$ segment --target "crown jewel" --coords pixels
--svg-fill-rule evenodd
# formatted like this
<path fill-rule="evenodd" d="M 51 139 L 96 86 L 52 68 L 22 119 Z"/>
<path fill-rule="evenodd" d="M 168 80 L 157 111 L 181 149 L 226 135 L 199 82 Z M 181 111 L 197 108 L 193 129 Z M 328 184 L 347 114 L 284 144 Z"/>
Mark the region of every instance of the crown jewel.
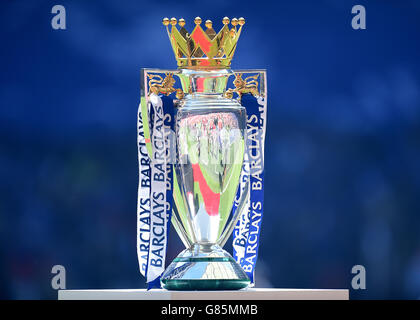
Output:
<path fill-rule="evenodd" d="M 234 54 L 239 37 L 241 33 L 242 27 L 245 23 L 245 18 L 234 19 L 230 20 L 227 16 L 222 21 L 224 25 L 218 34 L 213 29 L 211 20 L 205 21 L 206 31 L 201 26 L 202 20 L 199 16 L 193 20 L 196 25 L 192 32 L 188 33 L 184 27 L 186 23 L 184 19 L 164 18 L 163 23 L 166 27 L 171 44 L 174 51 L 178 66 L 186 68 L 190 67 L 195 68 L 218 68 L 229 67 Z M 178 23 L 180 27 L 179 31 L 176 26 Z M 228 27 L 231 22 L 232 28 Z M 240 27 L 237 29 L 237 24 Z"/>

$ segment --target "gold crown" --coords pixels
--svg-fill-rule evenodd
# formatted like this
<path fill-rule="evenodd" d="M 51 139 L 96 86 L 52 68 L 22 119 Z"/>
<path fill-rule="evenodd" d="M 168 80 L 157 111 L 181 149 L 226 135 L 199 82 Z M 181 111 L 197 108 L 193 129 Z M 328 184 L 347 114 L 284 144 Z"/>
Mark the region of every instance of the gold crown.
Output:
<path fill-rule="evenodd" d="M 174 51 L 178 66 L 186 68 L 190 67 L 195 68 L 218 68 L 229 67 L 234 54 L 239 37 L 241 33 L 242 27 L 245 23 L 245 18 L 234 18 L 230 21 L 226 16 L 222 21 L 224 25 L 217 35 L 213 28 L 211 19 L 205 22 L 206 30 L 204 31 L 200 25 L 202 21 L 200 17 L 196 17 L 194 21 L 196 25 L 193 31 L 189 34 L 184 27 L 186 20 L 173 18 L 172 19 L 164 18 L 163 23 L 166 27 Z M 230 30 L 228 24 L 231 23 L 233 27 Z M 176 26 L 178 22 L 180 29 L 179 31 Z M 169 25 L 173 27 L 169 31 Z M 237 25 L 239 25 L 239 29 L 237 31 Z"/>

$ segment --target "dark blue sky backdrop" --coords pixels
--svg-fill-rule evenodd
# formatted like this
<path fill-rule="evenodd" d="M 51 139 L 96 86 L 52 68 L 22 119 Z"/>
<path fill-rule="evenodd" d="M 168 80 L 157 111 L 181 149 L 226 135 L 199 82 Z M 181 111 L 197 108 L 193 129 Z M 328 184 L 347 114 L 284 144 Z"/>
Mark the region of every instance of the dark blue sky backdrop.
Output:
<path fill-rule="evenodd" d="M 257 286 L 308 288 L 351 288 L 351 266 L 362 263 L 367 271 L 367 291 L 351 291 L 351 298 L 420 298 L 420 71 L 419 50 L 420 28 L 420 1 L 302 1 L 122 1 L 110 0 L 96 1 L 68 0 L 58 1 L 2 0 L 0 6 L 0 298 L 57 298 L 50 285 L 52 265 L 63 264 L 67 271 L 67 288 L 142 288 L 145 282 L 138 271 L 135 245 L 137 176 L 136 116 L 139 99 L 140 67 L 176 68 L 176 63 L 161 19 L 166 16 L 185 19 L 191 31 L 195 15 L 212 21 L 217 32 L 223 17 L 245 17 L 246 21 L 232 65 L 232 69 L 267 68 L 269 97 L 266 154 L 265 209 L 257 274 Z M 351 7 L 356 4 L 364 5 L 367 12 L 367 30 L 351 29 Z M 64 5 L 67 13 L 67 30 L 53 30 L 51 8 L 56 4 Z M 183 247 L 173 232 L 168 257 L 173 258 Z"/>

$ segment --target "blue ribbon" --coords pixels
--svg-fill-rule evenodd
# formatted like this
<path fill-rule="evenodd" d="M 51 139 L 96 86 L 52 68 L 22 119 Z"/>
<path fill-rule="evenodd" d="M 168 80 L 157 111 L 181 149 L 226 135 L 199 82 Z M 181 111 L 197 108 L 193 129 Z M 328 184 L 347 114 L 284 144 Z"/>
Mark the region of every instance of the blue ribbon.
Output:
<path fill-rule="evenodd" d="M 173 200 L 172 194 L 173 192 L 173 165 L 172 160 L 175 156 L 171 154 L 169 157 L 169 152 L 174 152 L 175 148 L 172 134 L 174 131 L 174 110 L 173 99 L 167 96 L 160 95 L 161 100 L 162 99 L 164 118 L 165 134 L 167 134 L 169 129 L 171 133 L 169 136 L 169 140 L 165 141 L 170 143 L 166 147 L 167 153 L 166 155 L 168 160 L 166 170 L 167 177 L 167 181 L 169 181 L 169 185 L 167 182 L 166 195 L 167 206 L 166 213 L 167 218 L 166 235 L 166 251 L 168 248 L 168 244 L 169 234 L 171 223 Z M 161 275 L 154 280 L 148 283 L 148 290 L 155 288 L 161 288 L 160 280 Z M 166 252 L 164 254 L 166 257 Z"/>
<path fill-rule="evenodd" d="M 176 159 L 174 154 L 176 146 L 175 147 L 174 133 L 175 123 L 174 119 L 175 115 L 175 109 L 173 103 L 173 99 L 167 96 L 162 96 L 163 107 L 164 113 L 164 117 L 165 133 L 168 127 L 170 131 L 170 135 L 168 140 L 169 144 L 167 147 L 167 159 L 168 157 L 167 166 L 167 180 L 170 181 L 169 186 L 166 191 L 166 199 L 168 203 L 167 212 L 167 241 L 168 241 L 171 222 L 172 213 L 173 205 L 173 159 Z M 173 152 L 170 154 L 168 153 Z"/>
<path fill-rule="evenodd" d="M 264 191 L 263 149 L 263 124 L 260 111 L 261 105 L 257 103 L 257 99 L 250 94 L 242 95 L 241 104 L 246 108 L 247 114 L 247 130 L 252 127 L 251 136 L 248 131 L 247 144 L 247 149 L 250 165 L 250 198 L 249 221 L 249 231 L 246 244 L 244 257 L 240 262 L 242 267 L 249 277 L 252 283 L 254 283 L 254 275 L 255 267 L 258 255 L 260 231 L 263 213 Z"/>

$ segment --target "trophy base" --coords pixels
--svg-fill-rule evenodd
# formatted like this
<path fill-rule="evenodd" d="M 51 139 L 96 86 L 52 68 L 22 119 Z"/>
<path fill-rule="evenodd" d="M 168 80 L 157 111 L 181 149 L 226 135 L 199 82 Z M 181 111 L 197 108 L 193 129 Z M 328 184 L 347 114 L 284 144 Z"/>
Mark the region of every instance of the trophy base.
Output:
<path fill-rule="evenodd" d="M 200 245 L 196 244 L 191 248 L 185 250 L 178 255 L 168 267 L 163 274 L 161 278 L 161 283 L 163 288 L 169 290 L 237 290 L 249 287 L 250 281 L 247 275 L 231 256 L 231 255 L 217 245 Z"/>

